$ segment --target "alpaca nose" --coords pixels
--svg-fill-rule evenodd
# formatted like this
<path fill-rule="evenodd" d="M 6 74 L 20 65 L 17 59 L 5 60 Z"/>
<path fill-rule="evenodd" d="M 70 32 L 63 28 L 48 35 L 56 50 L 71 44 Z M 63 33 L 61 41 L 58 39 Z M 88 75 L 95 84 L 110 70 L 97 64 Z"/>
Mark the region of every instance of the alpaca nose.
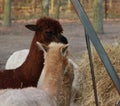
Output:
<path fill-rule="evenodd" d="M 68 44 L 68 42 L 67 38 L 62 35 L 61 36 L 61 42 L 65 44 Z"/>

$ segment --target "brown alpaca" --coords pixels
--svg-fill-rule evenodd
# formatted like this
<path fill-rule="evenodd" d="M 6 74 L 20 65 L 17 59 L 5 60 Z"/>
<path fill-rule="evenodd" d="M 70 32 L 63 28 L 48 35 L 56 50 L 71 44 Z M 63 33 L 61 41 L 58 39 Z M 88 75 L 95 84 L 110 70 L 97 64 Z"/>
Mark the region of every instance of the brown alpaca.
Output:
<path fill-rule="evenodd" d="M 68 58 L 68 54 L 67 47 L 68 49 L 68 44 L 64 45 L 65 44 L 56 43 L 52 43 L 47 47 L 44 45 L 41 46 L 38 42 L 38 44 L 40 47 L 41 49 L 43 46 L 44 51 L 46 52 L 44 66 L 45 78 L 44 76 L 43 82 L 41 86 L 41 89 L 45 91 L 49 96 L 57 101 L 57 105 L 60 106 L 69 106 L 70 104 L 71 91 L 72 87 L 73 75 L 73 66 L 69 62 Z M 64 96 L 64 100 L 61 96 L 61 95 Z"/>
<path fill-rule="evenodd" d="M 36 24 L 37 25 L 26 25 L 27 28 L 33 31 L 35 31 L 35 34 L 33 40 L 31 44 L 30 51 L 24 63 L 19 67 L 15 69 L 7 70 L 0 70 L 0 89 L 11 88 L 22 88 L 30 86 L 32 86 L 36 87 L 37 85 L 38 80 L 40 76 L 41 72 L 43 68 L 43 64 L 44 60 L 43 55 L 43 51 L 39 51 L 37 46 L 36 45 L 36 41 L 38 41 L 42 43 L 47 45 L 51 42 L 53 41 L 57 42 L 61 42 L 66 44 L 68 43 L 66 38 L 62 35 L 61 34 L 63 31 L 62 27 L 59 22 L 50 18 L 48 18 L 44 17 L 44 18 L 39 19 Z"/>

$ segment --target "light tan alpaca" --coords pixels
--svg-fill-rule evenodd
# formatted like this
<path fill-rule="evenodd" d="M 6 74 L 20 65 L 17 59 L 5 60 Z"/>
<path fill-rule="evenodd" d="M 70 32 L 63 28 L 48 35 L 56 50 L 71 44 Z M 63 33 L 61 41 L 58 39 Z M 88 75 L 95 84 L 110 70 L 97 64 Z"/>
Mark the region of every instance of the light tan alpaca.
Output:
<path fill-rule="evenodd" d="M 39 48 L 43 48 L 44 53 L 45 57 L 45 60 L 44 65 L 45 63 L 44 70 L 45 74 L 42 85 L 41 84 L 41 89 L 45 91 L 49 95 L 56 100 L 58 106 L 69 106 L 70 104 L 71 90 L 73 78 L 73 65 L 70 63 L 69 62 L 67 57 L 68 53 L 67 49 L 68 47 L 68 45 L 66 45 L 58 43 L 57 44 L 55 43 L 51 43 L 48 47 L 44 45 L 40 45 L 37 41 L 37 44 L 41 47 Z"/>

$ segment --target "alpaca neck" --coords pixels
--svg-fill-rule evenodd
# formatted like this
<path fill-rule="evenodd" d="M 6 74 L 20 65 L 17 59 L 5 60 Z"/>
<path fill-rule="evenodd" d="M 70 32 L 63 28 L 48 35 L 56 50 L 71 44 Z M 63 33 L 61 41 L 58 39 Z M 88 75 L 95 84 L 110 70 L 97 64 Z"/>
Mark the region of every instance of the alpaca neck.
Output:
<path fill-rule="evenodd" d="M 61 65 L 63 64 L 59 64 L 55 65 L 55 63 L 53 67 L 53 63 L 50 63 L 50 61 L 47 65 L 46 64 L 44 68 L 45 74 L 45 78 L 41 87 L 44 91 L 48 93 L 49 96 L 50 94 L 50 96 L 58 98 L 58 94 L 60 90 L 62 84 L 63 74 L 63 70 L 64 70 Z"/>
<path fill-rule="evenodd" d="M 19 68 L 22 68 L 24 76 L 26 76 L 26 79 L 29 79 L 27 80 L 32 79 L 30 80 L 34 79 L 33 80 L 37 79 L 38 80 L 43 68 L 44 59 L 43 56 L 43 51 L 40 51 L 37 46 L 36 43 L 37 39 L 36 36 L 34 36 L 33 41 L 32 41 L 29 53 L 25 61 L 21 67 Z M 29 71 L 26 71 L 27 70 Z"/>

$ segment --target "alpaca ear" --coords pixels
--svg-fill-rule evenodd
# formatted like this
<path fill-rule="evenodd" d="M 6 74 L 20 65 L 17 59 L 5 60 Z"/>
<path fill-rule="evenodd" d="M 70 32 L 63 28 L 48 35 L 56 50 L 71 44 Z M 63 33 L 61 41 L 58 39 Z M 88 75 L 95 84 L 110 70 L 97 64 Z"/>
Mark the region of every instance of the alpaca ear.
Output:
<path fill-rule="evenodd" d="M 42 50 L 45 54 L 47 52 L 49 48 L 48 49 L 48 45 L 47 47 L 46 45 L 41 43 L 37 41 L 36 43 L 39 49 Z"/>
<path fill-rule="evenodd" d="M 61 49 L 61 53 L 63 56 L 67 56 L 68 52 L 67 50 L 69 45 L 70 44 L 68 44 L 64 45 Z"/>
<path fill-rule="evenodd" d="M 33 24 L 29 25 L 25 25 L 25 27 L 32 31 L 37 31 L 41 29 L 36 25 L 31 25 Z"/>

